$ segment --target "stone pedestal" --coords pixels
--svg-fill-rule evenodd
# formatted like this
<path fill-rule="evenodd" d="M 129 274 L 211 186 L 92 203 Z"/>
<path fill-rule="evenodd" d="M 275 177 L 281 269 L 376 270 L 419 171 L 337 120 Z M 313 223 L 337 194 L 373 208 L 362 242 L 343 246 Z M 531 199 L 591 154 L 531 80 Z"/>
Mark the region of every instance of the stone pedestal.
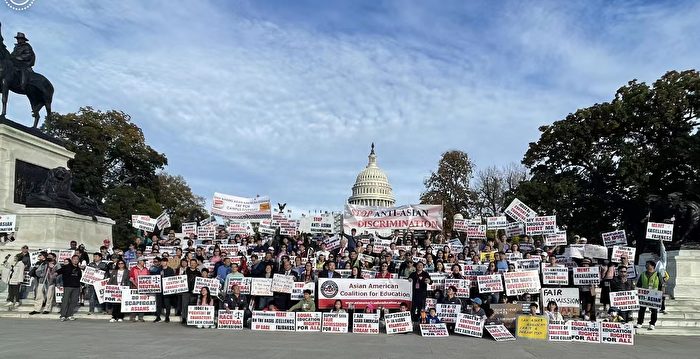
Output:
<path fill-rule="evenodd" d="M 670 251 L 667 252 L 668 256 L 667 270 L 670 276 L 666 292 L 667 294 L 676 299 L 691 299 L 696 300 L 700 295 L 700 250 L 692 250 L 680 249 L 682 250 Z M 638 263 L 643 271 L 646 260 L 651 260 L 652 255 L 648 253 L 641 254 Z"/>

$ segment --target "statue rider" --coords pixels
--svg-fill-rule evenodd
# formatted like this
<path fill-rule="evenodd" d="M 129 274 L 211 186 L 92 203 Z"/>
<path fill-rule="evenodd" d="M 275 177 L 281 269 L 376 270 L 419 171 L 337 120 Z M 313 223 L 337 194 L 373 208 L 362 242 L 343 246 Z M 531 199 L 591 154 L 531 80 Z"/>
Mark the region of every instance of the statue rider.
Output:
<path fill-rule="evenodd" d="M 35 63 L 35 54 L 24 33 L 18 32 L 15 38 L 18 41 L 13 50 L 11 57 L 15 65 L 18 69 L 21 77 L 20 88 L 24 91 Z"/>

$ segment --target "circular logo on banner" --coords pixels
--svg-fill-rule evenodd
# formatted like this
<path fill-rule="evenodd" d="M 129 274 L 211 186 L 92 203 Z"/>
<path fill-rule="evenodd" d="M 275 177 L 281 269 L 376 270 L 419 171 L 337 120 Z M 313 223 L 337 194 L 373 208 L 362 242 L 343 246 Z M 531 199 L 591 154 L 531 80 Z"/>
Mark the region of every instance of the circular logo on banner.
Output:
<path fill-rule="evenodd" d="M 14 10 L 19 11 L 25 10 L 32 6 L 35 0 L 5 0 L 7 6 Z"/>
<path fill-rule="evenodd" d="M 320 286 L 320 291 L 323 296 L 327 298 L 333 298 L 338 292 L 338 285 L 333 281 L 326 281 Z"/>

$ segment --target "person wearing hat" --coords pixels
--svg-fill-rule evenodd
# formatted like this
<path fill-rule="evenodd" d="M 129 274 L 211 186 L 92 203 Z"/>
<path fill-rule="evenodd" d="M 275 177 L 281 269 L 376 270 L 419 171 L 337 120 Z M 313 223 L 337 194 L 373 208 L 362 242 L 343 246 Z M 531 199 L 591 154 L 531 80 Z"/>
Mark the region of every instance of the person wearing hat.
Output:
<path fill-rule="evenodd" d="M 580 285 L 580 297 L 582 308 L 582 316 L 585 321 L 595 321 L 596 311 L 595 305 L 596 299 L 596 290 L 597 286 L 595 285 L 585 284 L 587 285 Z M 581 262 L 581 267 L 590 267 L 592 263 L 591 259 L 587 258 L 583 258 Z"/>
<path fill-rule="evenodd" d="M 476 297 L 471 299 L 471 306 L 472 307 L 467 310 L 467 314 L 471 314 L 472 315 L 477 316 L 483 319 L 486 319 L 486 315 L 485 311 L 482 307 L 481 309 L 482 302 L 481 298 Z"/>
<path fill-rule="evenodd" d="M 14 64 L 18 68 L 20 75 L 20 89 L 25 90 L 29 77 L 32 72 L 32 68 L 35 63 L 35 54 L 24 33 L 18 32 L 15 38 L 17 42 L 11 54 L 11 58 Z"/>

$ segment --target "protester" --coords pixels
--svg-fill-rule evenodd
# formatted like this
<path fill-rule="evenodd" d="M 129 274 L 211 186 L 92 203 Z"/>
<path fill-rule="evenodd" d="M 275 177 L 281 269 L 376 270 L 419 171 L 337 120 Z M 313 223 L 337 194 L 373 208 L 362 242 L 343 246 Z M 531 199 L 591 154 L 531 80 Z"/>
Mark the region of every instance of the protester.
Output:
<path fill-rule="evenodd" d="M 181 315 L 181 323 L 186 326 L 186 322 L 188 307 L 191 303 L 192 299 L 192 293 L 194 289 L 196 278 L 201 276 L 201 272 L 197 269 L 198 263 L 196 259 L 191 259 L 189 262 L 189 266 L 184 273 L 187 277 L 188 287 L 188 291 L 184 292 L 180 294 L 180 303 L 181 307 L 180 311 Z"/>
<path fill-rule="evenodd" d="M 5 270 L 3 274 L 3 278 L 7 278 L 6 281 L 8 284 L 8 293 L 6 301 L 6 306 L 10 308 L 21 306 L 20 297 L 20 287 L 24 277 L 25 264 L 23 260 L 24 255 L 22 253 L 18 253 L 13 257 L 13 261 L 5 264 Z"/>
<path fill-rule="evenodd" d="M 200 291 L 196 301 L 196 306 L 215 306 L 215 299 L 211 296 L 209 288 L 205 286 L 200 289 Z M 205 326 L 203 325 L 197 325 L 197 328 L 214 328 L 214 325 Z"/>
<path fill-rule="evenodd" d="M 347 310 L 343 309 L 343 305 L 342 301 L 338 299 L 334 302 L 334 306 L 333 307 L 330 311 L 332 313 L 346 313 L 346 311 Z"/>
<path fill-rule="evenodd" d="M 111 285 L 115 285 L 123 287 L 127 287 L 130 285 L 129 272 L 126 266 L 126 262 L 121 259 L 117 259 L 117 268 L 111 271 L 110 274 L 108 284 Z M 109 322 L 122 322 L 124 318 L 124 315 L 121 311 L 121 303 L 112 303 L 112 317 Z"/>
<path fill-rule="evenodd" d="M 75 320 L 74 314 L 78 305 L 78 301 L 80 297 L 80 280 L 82 277 L 82 270 L 79 265 L 80 255 L 73 255 L 69 262 L 68 260 L 61 266 L 57 269 L 56 273 L 61 275 L 64 290 L 64 294 L 62 299 L 60 317 L 60 321 L 71 320 L 71 321 Z"/>
<path fill-rule="evenodd" d="M 627 275 L 628 268 L 620 263 L 617 270 L 617 275 L 613 279 L 610 284 L 610 288 L 611 292 L 628 291 L 635 289 L 635 285 L 633 280 L 628 278 L 628 273 Z M 623 317 L 625 322 L 628 322 L 630 318 L 630 311 L 618 311 L 618 314 Z"/>
<path fill-rule="evenodd" d="M 546 306 L 545 313 L 549 321 L 563 321 L 563 318 L 559 310 L 558 304 L 554 301 L 549 301 Z"/>
<path fill-rule="evenodd" d="M 89 302 L 89 310 L 88 315 L 94 313 L 94 309 L 97 307 L 101 312 L 106 313 L 105 305 L 98 302 L 97 294 L 95 291 L 94 286 L 88 285 L 86 289 L 88 294 Z M 107 263 L 102 260 L 103 256 L 101 252 L 95 252 L 93 255 L 93 261 L 88 264 L 89 267 L 95 268 L 106 273 L 107 269 Z"/>
<path fill-rule="evenodd" d="M 656 270 L 656 262 L 652 261 L 646 261 L 646 271 L 640 274 L 636 284 L 638 288 L 641 288 L 657 290 L 661 290 L 661 279 L 659 278 L 659 274 Z M 645 306 L 640 306 L 638 313 L 637 322 L 633 327 L 638 328 L 643 325 L 645 315 L 647 307 Z M 656 308 L 650 308 L 651 312 L 651 318 L 649 324 L 648 330 L 654 330 L 658 314 Z"/>
<path fill-rule="evenodd" d="M 149 270 L 145 266 L 145 258 L 140 256 L 137 260 L 137 265 L 130 269 L 129 277 L 132 290 L 138 288 L 138 277 L 143 276 L 149 275 Z M 133 313 L 130 315 L 130 319 L 133 323 L 138 316 L 138 321 L 144 322 L 144 313 L 140 312 L 138 313 Z"/>
<path fill-rule="evenodd" d="M 161 291 L 161 293 L 156 294 L 156 317 L 154 322 L 161 322 L 161 314 L 165 309 L 165 317 L 164 319 L 165 323 L 170 322 L 171 302 L 172 295 L 163 295 Z M 160 266 L 157 270 L 150 273 L 152 275 L 159 275 L 164 278 L 175 276 L 175 271 L 168 266 L 168 258 L 160 258 Z"/>
<path fill-rule="evenodd" d="M 413 309 L 412 314 L 414 317 L 418 315 L 418 310 L 424 308 L 427 296 L 427 285 L 431 283 L 430 275 L 427 272 L 423 271 L 424 265 L 421 261 L 416 264 L 416 271 L 412 273 L 408 278 L 412 282 L 413 290 L 413 294 L 412 307 Z"/>
<path fill-rule="evenodd" d="M 303 292 L 303 299 L 297 303 L 287 310 L 291 312 L 297 311 L 306 312 L 316 312 L 315 302 L 311 294 L 312 294 L 311 290 L 305 289 Z"/>

